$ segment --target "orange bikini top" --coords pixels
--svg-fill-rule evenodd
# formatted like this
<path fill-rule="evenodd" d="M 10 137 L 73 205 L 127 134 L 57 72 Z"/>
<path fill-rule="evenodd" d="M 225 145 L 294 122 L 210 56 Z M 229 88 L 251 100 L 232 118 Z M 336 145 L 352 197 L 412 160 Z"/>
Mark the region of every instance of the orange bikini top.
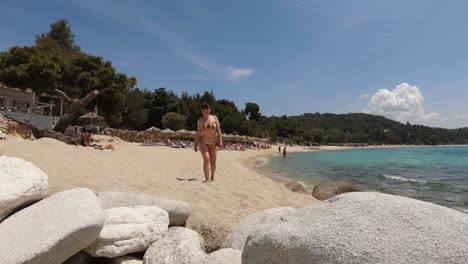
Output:
<path fill-rule="evenodd" d="M 201 125 L 201 129 L 202 131 L 206 131 L 207 129 L 216 130 L 216 122 L 211 122 L 213 123 L 205 123 Z"/>

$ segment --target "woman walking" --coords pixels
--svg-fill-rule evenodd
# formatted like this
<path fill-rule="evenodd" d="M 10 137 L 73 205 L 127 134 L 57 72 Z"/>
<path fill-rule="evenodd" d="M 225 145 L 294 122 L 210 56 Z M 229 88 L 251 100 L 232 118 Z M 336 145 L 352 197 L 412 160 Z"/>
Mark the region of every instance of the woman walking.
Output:
<path fill-rule="evenodd" d="M 222 149 L 223 147 L 222 135 L 219 121 L 217 117 L 211 114 L 211 106 L 207 103 L 202 103 L 201 109 L 203 117 L 198 120 L 197 125 L 197 134 L 194 147 L 195 152 L 197 152 L 197 148 L 199 147 L 203 160 L 203 169 L 205 177 L 205 182 L 209 182 L 214 181 L 215 177 L 216 165 L 217 151 L 216 142 L 217 136 L 219 139 L 219 145 Z M 211 169 L 211 177 L 209 175 Z"/>

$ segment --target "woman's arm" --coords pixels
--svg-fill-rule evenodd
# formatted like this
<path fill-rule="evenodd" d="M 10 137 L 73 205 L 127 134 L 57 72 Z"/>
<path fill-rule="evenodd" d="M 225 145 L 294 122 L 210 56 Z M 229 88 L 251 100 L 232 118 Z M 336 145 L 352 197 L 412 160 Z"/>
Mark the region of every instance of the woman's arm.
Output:
<path fill-rule="evenodd" d="M 223 140 L 222 136 L 221 127 L 218 119 L 217 116 L 214 116 L 216 121 L 217 127 L 217 131 L 219 138 L 219 144 L 222 149 L 223 147 Z"/>
<path fill-rule="evenodd" d="M 200 120 L 198 120 L 197 123 L 197 133 L 195 139 L 194 148 L 195 152 L 197 152 L 199 141 L 201 137 L 200 122 Z"/>

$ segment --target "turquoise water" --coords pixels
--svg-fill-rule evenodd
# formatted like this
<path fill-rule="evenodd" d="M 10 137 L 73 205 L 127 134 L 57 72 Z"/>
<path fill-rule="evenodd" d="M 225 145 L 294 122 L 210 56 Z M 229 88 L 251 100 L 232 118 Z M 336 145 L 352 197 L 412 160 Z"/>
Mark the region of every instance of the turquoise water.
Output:
<path fill-rule="evenodd" d="M 456 209 L 461 211 L 468 212 L 468 146 L 439 146 L 435 147 L 370 148 L 335 151 L 297 153 L 290 153 L 284 160 L 282 156 L 276 155 L 260 169 L 269 172 L 276 173 L 288 178 L 302 181 L 308 184 L 316 184 L 322 181 L 331 180 L 345 180 L 363 188 L 420 199 Z"/>

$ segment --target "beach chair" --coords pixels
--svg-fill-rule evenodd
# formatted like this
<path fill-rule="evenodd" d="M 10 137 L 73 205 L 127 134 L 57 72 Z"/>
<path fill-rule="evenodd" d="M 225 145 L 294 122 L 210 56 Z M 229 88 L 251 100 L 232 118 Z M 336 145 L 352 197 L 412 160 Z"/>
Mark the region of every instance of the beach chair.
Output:
<path fill-rule="evenodd" d="M 143 146 L 156 146 L 156 142 L 152 140 L 144 140 L 144 142 L 140 145 Z"/>

